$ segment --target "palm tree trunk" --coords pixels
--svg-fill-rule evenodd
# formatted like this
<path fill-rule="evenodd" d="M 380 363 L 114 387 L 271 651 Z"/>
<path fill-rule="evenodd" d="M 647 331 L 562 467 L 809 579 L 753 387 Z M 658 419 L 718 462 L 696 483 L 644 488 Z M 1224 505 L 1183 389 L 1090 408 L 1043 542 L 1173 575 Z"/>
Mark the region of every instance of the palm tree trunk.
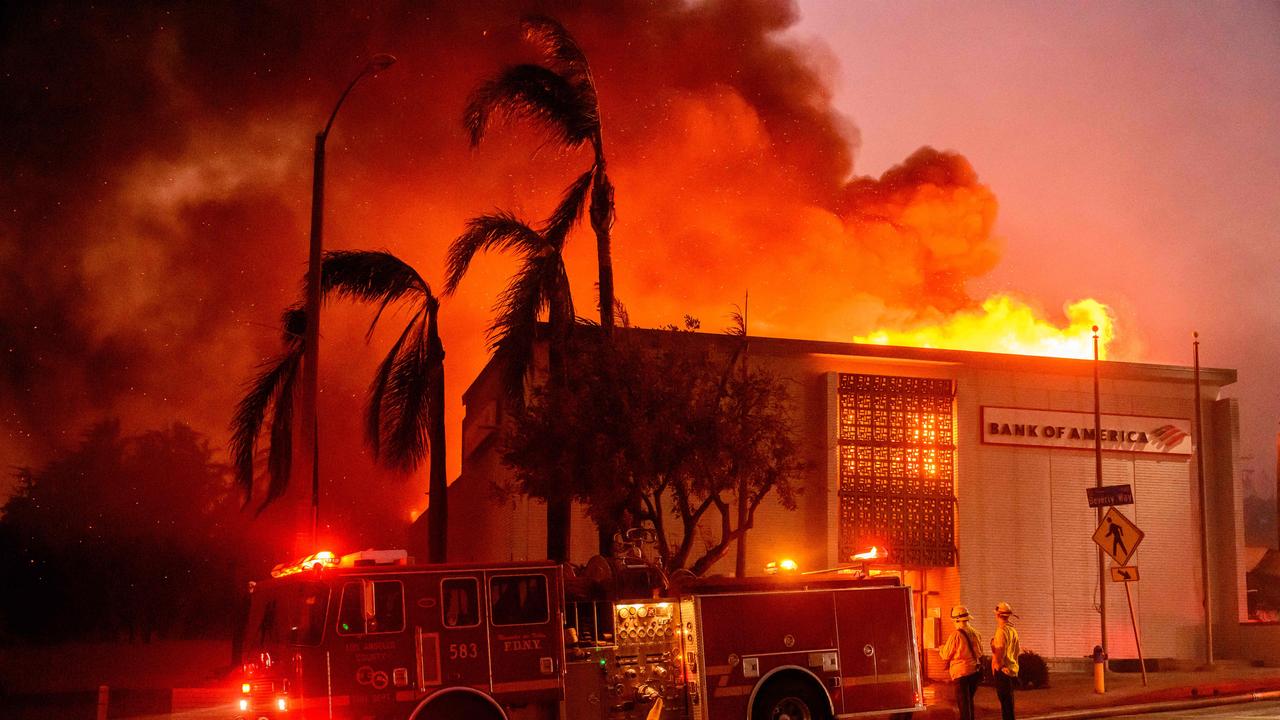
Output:
<path fill-rule="evenodd" d="M 443 563 L 447 561 L 448 511 L 446 463 L 444 364 L 444 352 L 438 330 L 437 312 L 429 312 L 428 323 L 428 346 L 437 359 L 431 368 L 431 373 L 435 376 L 430 384 L 428 431 L 429 459 L 428 555 L 430 563 Z"/>
<path fill-rule="evenodd" d="M 571 479 L 566 468 L 558 467 L 547 501 L 546 527 L 547 531 L 547 555 L 549 559 L 558 562 L 565 562 L 569 560 L 572 524 L 572 504 Z M 568 334 L 567 322 L 572 322 L 572 318 L 562 318 L 556 308 L 557 303 L 553 303 L 549 323 L 550 336 L 548 344 L 549 397 L 554 413 L 559 416 L 565 395 L 567 383 L 565 357 L 565 346 Z"/>
<path fill-rule="evenodd" d="M 602 150 L 597 146 L 596 168 L 589 211 L 591 224 L 596 236 L 599 274 L 599 295 L 601 324 L 606 338 L 610 337 L 615 323 L 614 312 L 614 287 L 611 254 L 611 228 L 615 220 L 614 201 L 614 188 L 605 171 L 605 163 Z"/>

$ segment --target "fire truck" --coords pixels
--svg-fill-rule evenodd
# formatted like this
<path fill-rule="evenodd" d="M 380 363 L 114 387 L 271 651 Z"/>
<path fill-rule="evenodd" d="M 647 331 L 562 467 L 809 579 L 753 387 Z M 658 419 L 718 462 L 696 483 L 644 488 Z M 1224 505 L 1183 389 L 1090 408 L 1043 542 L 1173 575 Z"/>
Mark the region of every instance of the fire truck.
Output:
<path fill-rule="evenodd" d="M 237 719 L 378 720 L 816 720 L 868 715 L 905 716 L 924 708 L 911 591 L 895 577 L 784 574 L 745 579 L 672 577 L 643 560 L 595 557 L 583 569 L 547 562 L 415 565 L 404 551 L 366 551 L 340 557 L 323 552 L 276 568 L 271 579 L 252 587 Z"/>

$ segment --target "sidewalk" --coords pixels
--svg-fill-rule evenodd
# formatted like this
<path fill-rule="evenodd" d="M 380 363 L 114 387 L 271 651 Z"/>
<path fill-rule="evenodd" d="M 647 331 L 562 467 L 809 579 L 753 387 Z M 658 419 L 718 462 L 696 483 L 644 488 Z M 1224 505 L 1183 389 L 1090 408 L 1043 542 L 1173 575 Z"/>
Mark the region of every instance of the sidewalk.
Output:
<path fill-rule="evenodd" d="M 1133 712 L 1125 707 L 1161 702 L 1184 701 L 1265 691 L 1280 691 L 1280 668 L 1258 668 L 1223 660 L 1210 671 L 1148 672 L 1148 686 L 1143 687 L 1141 673 L 1107 672 L 1105 696 L 1094 693 L 1092 675 L 1084 673 L 1058 673 L 1050 676 L 1050 687 L 1037 690 L 1020 691 L 1015 694 L 1015 706 L 1019 720 L 1096 710 L 1099 715 Z M 952 697 L 952 685 L 936 682 L 926 688 L 926 711 L 916 716 L 920 720 L 956 720 Z M 985 686 L 979 689 L 975 698 L 976 715 L 979 719 L 998 718 L 1001 710 L 993 688 Z"/>

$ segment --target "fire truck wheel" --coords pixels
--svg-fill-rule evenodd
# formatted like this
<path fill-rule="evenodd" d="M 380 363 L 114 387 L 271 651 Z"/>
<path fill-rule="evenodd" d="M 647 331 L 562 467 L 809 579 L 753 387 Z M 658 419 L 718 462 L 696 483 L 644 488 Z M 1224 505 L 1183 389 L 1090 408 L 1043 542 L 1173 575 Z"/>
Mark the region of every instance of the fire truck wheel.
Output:
<path fill-rule="evenodd" d="M 752 707 L 751 720 L 830 720 L 830 713 L 824 693 L 812 683 L 795 678 L 777 678 L 766 685 L 758 694 Z"/>
<path fill-rule="evenodd" d="M 492 720 L 505 720 L 501 711 L 485 698 L 467 693 L 448 692 L 432 700 L 412 715 L 411 720 Z"/>

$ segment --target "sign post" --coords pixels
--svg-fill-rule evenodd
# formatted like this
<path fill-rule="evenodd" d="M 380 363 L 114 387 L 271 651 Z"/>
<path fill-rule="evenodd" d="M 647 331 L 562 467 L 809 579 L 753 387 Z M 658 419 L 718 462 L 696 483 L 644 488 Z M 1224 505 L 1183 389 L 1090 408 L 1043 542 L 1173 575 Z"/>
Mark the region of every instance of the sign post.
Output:
<path fill-rule="evenodd" d="M 1093 539 L 1102 551 L 1110 555 L 1118 565 L 1110 567 L 1110 573 L 1113 581 L 1120 582 L 1124 585 L 1144 686 L 1148 684 L 1145 662 L 1130 587 L 1130 583 L 1138 581 L 1139 575 L 1137 566 L 1126 565 L 1146 535 L 1133 523 L 1113 506 L 1108 508 L 1099 526 L 1093 535 Z M 1113 488 L 1100 488 L 1100 490 L 1109 490 Z M 1122 487 L 1127 490 L 1129 486 L 1112 486 Z"/>

